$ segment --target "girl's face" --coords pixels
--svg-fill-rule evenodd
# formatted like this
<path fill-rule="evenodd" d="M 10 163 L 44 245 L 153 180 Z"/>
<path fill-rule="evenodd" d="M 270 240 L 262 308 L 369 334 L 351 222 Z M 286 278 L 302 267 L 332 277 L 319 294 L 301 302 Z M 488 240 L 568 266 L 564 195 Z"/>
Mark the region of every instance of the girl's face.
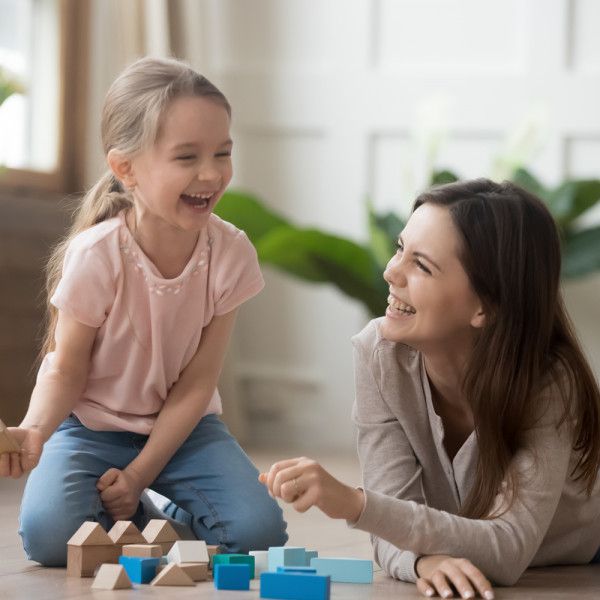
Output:
<path fill-rule="evenodd" d="M 131 171 L 134 182 L 134 197 L 143 219 L 169 225 L 183 231 L 198 231 L 207 225 L 210 214 L 222 196 L 232 177 L 231 151 L 232 147 L 229 130 L 230 120 L 226 109 L 212 100 L 201 97 L 180 97 L 173 101 L 163 116 L 158 138 L 154 145 L 134 157 L 131 162 Z"/>
<path fill-rule="evenodd" d="M 460 239 L 449 212 L 445 207 L 427 203 L 422 205 L 412 214 L 399 238 L 398 250 L 389 262 L 384 273 L 384 278 L 389 284 L 388 308 L 381 326 L 381 333 L 388 340 L 401 342 L 421 351 L 442 351 L 459 352 L 472 340 L 475 329 L 483 325 L 484 317 L 481 302 L 472 289 L 467 275 L 459 259 Z"/>

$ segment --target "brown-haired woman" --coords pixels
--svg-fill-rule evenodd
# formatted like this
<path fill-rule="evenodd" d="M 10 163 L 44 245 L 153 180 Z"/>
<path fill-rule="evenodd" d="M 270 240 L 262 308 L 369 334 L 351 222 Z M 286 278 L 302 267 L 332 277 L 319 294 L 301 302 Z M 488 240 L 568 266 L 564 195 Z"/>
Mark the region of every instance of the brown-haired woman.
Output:
<path fill-rule="evenodd" d="M 355 338 L 356 399 L 353 415 L 358 428 L 358 448 L 365 489 L 354 489 L 334 479 L 316 462 L 303 458 L 277 462 L 261 478 L 273 494 L 303 512 L 314 504 L 333 518 L 346 518 L 350 525 L 372 533 L 375 558 L 390 576 L 416 582 L 423 595 L 494 597 L 490 582 L 512 586 L 529 566 L 600 563 L 600 391 L 569 322 L 560 294 L 560 244 L 556 225 L 541 200 L 515 185 L 479 179 L 437 187 L 419 196 L 384 275 L 390 290 L 386 315 L 369 323 Z"/>

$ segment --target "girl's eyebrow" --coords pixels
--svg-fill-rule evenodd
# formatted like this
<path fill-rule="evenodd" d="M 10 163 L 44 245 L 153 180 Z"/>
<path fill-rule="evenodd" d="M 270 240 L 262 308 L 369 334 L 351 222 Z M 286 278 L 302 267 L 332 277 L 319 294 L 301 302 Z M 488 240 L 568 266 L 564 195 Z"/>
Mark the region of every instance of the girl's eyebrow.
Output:
<path fill-rule="evenodd" d="M 415 256 L 420 257 L 425 259 L 433 265 L 438 271 L 442 272 L 442 269 L 426 254 L 422 252 L 416 251 L 414 251 L 411 253 Z M 403 246 L 404 246 L 404 242 L 403 241 L 401 233 L 398 237 L 398 239 Z"/>
<path fill-rule="evenodd" d="M 199 145 L 195 142 L 183 142 L 172 147 L 173 152 L 174 151 L 183 149 L 194 148 Z M 230 137 L 218 145 L 221 146 L 229 146 L 233 145 L 233 141 Z"/>

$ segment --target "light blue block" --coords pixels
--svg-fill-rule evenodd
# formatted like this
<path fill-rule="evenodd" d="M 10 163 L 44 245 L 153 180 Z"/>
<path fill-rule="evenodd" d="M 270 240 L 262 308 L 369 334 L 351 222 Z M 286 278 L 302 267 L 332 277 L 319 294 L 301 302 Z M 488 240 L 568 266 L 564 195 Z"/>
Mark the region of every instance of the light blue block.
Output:
<path fill-rule="evenodd" d="M 349 583 L 372 583 L 373 579 L 373 563 L 369 560 L 350 558 L 311 558 L 310 567 L 316 568 L 317 574 L 330 576 L 332 582 Z"/>
<path fill-rule="evenodd" d="M 263 572 L 260 577 L 260 598 L 270 598 L 282 600 L 329 600 L 330 596 L 330 577 L 311 574 Z"/>
<path fill-rule="evenodd" d="M 311 559 L 314 558 L 318 557 L 318 551 L 314 550 L 306 550 L 305 555 L 306 562 L 306 566 L 309 567 Z"/>
<path fill-rule="evenodd" d="M 216 589 L 225 590 L 250 590 L 250 566 L 247 564 L 216 564 L 213 571 L 214 581 L 214 585 Z"/>
<path fill-rule="evenodd" d="M 159 558 L 141 557 L 135 557 L 119 556 L 119 564 L 123 565 L 130 580 L 134 583 L 149 583 L 156 575 L 157 568 L 159 564 Z"/>
<path fill-rule="evenodd" d="M 269 571 L 275 572 L 279 566 L 311 566 L 306 564 L 306 560 L 305 556 L 306 552 L 304 547 L 270 547 L 268 550 L 268 563 Z"/>
<path fill-rule="evenodd" d="M 286 573 L 309 574 L 317 574 L 316 569 L 311 567 L 299 567 L 293 566 L 289 567 L 283 566 L 278 566 L 276 572 L 281 573 Z"/>

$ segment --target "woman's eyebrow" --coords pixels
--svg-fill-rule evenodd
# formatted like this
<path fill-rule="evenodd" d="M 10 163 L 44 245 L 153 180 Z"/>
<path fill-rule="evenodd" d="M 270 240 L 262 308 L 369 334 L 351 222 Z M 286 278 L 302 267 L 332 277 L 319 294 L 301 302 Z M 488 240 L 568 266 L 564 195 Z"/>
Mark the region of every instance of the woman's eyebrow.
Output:
<path fill-rule="evenodd" d="M 422 252 L 418 251 L 414 251 L 413 250 L 412 255 L 423 258 L 425 259 L 435 267 L 438 271 L 442 272 L 442 270 L 436 262 L 431 259 L 428 255 Z M 404 243 L 401 234 L 400 234 L 398 238 L 401 244 L 404 246 Z"/>

